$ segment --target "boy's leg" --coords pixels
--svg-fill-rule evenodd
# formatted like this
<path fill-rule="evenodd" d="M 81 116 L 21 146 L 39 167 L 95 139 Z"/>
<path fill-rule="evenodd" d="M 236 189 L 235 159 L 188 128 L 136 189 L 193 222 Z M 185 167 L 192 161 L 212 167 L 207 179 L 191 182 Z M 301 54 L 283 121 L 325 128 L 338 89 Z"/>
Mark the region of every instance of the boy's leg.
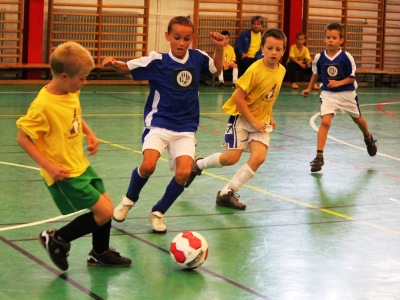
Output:
<path fill-rule="evenodd" d="M 321 170 L 324 163 L 323 151 L 325 146 L 329 130 L 331 125 L 331 121 L 333 117 L 333 114 L 326 114 L 321 117 L 321 121 L 317 136 L 317 151 L 316 156 L 313 161 L 310 162 L 311 170 L 311 172 L 317 172 Z"/>
<path fill-rule="evenodd" d="M 374 139 L 372 135 L 369 131 L 367 123 L 365 119 L 361 116 L 357 118 L 352 117 L 353 120 L 358 126 L 362 132 L 364 137 L 364 141 L 366 145 L 367 149 L 368 152 L 370 156 L 375 156 L 377 152 L 376 140 Z"/>

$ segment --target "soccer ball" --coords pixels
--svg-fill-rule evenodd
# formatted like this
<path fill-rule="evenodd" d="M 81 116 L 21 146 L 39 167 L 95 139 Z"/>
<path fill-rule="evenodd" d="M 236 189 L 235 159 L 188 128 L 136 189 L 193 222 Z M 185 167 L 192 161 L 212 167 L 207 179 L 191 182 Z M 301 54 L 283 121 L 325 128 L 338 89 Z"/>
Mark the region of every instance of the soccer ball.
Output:
<path fill-rule="evenodd" d="M 172 258 L 180 268 L 187 269 L 192 269 L 196 268 L 200 266 L 204 263 L 208 256 L 208 244 L 205 238 L 200 234 L 196 232 L 192 231 L 184 231 L 175 236 L 170 245 L 170 254 Z"/>

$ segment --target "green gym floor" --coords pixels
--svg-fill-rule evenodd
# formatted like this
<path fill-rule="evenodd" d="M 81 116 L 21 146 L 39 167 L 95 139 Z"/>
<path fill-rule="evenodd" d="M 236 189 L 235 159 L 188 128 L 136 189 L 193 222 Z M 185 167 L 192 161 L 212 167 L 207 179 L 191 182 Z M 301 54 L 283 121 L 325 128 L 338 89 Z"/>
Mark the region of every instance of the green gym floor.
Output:
<path fill-rule="evenodd" d="M 16 119 L 25 112 L 41 86 L 0 85 L 0 122 L 1 126 L 0 153 L 0 299 L 183 299 L 263 299 L 286 300 L 400 299 L 400 104 L 399 89 L 383 87 L 375 88 L 360 87 L 358 91 L 362 111 L 377 142 L 378 152 L 374 158 L 367 154 L 361 132 L 349 117 L 340 113 L 334 118 L 325 150 L 325 165 L 320 173 L 310 173 L 309 163 L 316 154 L 316 131 L 319 125 L 319 92 L 313 91 L 309 98 L 303 98 L 300 91 L 283 88 L 274 109 L 277 128 L 272 135 L 271 146 L 265 163 L 253 178 L 239 192 L 241 201 L 248 205 L 244 212 L 215 206 L 215 195 L 246 160 L 247 153 L 236 166 L 205 170 L 181 196 L 166 214 L 168 232 L 164 235 L 153 234 L 147 219 L 151 207 L 159 200 L 172 176 L 164 153 L 158 164 L 157 169 L 142 192 L 140 200 L 123 223 L 113 222 L 111 243 L 120 253 L 133 259 L 133 265 L 128 268 L 88 267 L 85 262 L 91 247 L 91 236 L 73 241 L 69 259 L 70 269 L 63 273 L 55 267 L 37 240 L 38 234 L 45 229 L 61 227 L 77 215 L 61 216 L 40 178 L 37 166 L 16 143 Z M 100 86 L 88 85 L 82 90 L 81 101 L 85 119 L 101 140 L 100 151 L 89 159 L 104 182 L 116 206 L 127 189 L 131 172 L 141 161 L 142 111 L 148 90 L 147 86 Z M 232 93 L 230 86 L 223 90 L 210 86 L 201 86 L 201 123 L 197 135 L 199 157 L 220 151 L 227 118 L 219 109 Z M 203 266 L 193 271 L 183 271 L 177 268 L 169 255 L 169 245 L 174 236 L 185 229 L 200 232 L 209 242 L 209 256 Z"/>

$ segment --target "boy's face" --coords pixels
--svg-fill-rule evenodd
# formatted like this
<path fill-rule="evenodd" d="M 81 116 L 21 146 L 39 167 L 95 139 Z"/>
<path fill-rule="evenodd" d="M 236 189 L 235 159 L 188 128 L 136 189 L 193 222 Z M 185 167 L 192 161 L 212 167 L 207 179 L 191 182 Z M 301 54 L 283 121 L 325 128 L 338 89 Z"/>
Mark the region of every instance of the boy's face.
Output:
<path fill-rule="evenodd" d="M 225 43 L 224 44 L 225 46 L 229 44 L 230 38 L 228 35 L 224 35 L 225 41 L 224 40 Z"/>
<path fill-rule="evenodd" d="M 262 25 L 260 21 L 255 21 L 252 23 L 252 27 L 251 30 L 255 33 L 257 33 L 261 31 L 262 27 Z"/>
<path fill-rule="evenodd" d="M 170 46 L 172 54 L 176 57 L 180 59 L 184 58 L 191 43 L 193 39 L 193 31 L 192 27 L 178 24 L 174 24 L 170 33 L 165 32 L 166 40 L 170 42 Z"/>
<path fill-rule="evenodd" d="M 344 40 L 344 38 L 340 37 L 340 32 L 337 30 L 326 30 L 325 35 L 325 39 L 326 47 L 328 51 L 337 51 L 340 47 Z"/>
<path fill-rule="evenodd" d="M 86 84 L 87 84 L 87 76 L 89 75 L 90 71 L 88 71 L 81 75 L 77 75 L 71 76 L 66 73 L 62 73 L 60 77 L 61 77 L 61 79 L 64 84 L 64 89 L 66 93 L 74 93 L 78 91 Z"/>
<path fill-rule="evenodd" d="M 267 66 L 271 68 L 275 68 L 281 59 L 283 55 L 285 50 L 284 45 L 284 41 L 282 40 L 277 39 L 273 37 L 267 37 L 265 43 L 262 47 L 262 52 L 264 56 L 263 58 L 264 62 Z"/>
<path fill-rule="evenodd" d="M 297 45 L 301 46 L 305 44 L 306 40 L 305 36 L 300 36 L 295 40 L 297 41 Z"/>

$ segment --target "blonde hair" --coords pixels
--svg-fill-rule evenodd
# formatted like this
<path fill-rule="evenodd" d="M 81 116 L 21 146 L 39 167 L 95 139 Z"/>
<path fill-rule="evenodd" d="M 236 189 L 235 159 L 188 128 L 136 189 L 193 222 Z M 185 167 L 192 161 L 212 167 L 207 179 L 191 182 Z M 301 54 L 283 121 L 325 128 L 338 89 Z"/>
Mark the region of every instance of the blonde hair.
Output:
<path fill-rule="evenodd" d="M 62 73 L 66 73 L 70 76 L 81 75 L 88 72 L 94 68 L 94 61 L 89 51 L 78 43 L 71 41 L 59 44 L 52 53 L 50 57 L 50 66 L 53 76 L 58 75 Z"/>

